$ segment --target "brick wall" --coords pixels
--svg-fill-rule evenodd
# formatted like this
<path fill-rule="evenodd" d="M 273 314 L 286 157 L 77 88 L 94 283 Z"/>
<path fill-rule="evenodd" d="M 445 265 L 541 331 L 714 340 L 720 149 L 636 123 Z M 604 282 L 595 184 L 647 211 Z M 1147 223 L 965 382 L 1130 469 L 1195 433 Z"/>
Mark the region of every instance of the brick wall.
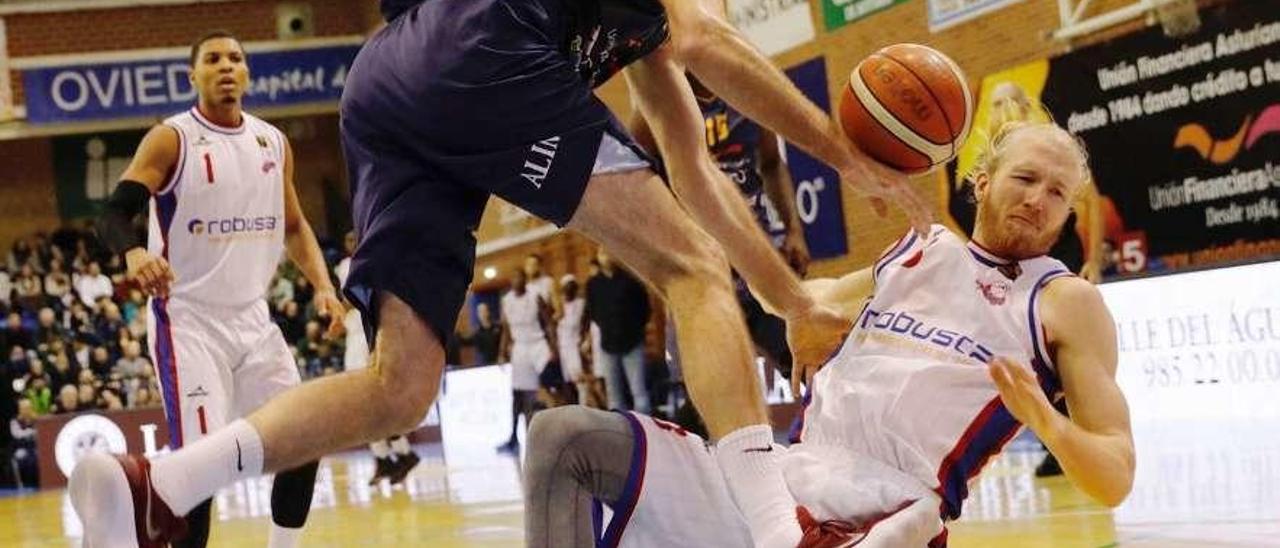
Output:
<path fill-rule="evenodd" d="M 14 141 L 0 142 L 0 257 L 6 256 L 14 241 L 41 230 L 51 230 L 60 225 L 54 190 L 50 140 L 44 139 L 27 139 Z"/>

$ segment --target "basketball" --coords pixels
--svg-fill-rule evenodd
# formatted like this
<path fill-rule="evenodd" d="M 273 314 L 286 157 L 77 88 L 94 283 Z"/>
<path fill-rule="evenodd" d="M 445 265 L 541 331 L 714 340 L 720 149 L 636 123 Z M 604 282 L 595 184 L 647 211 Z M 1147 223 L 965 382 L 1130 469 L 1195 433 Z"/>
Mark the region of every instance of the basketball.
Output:
<path fill-rule="evenodd" d="M 910 174 L 923 173 L 954 158 L 969 132 L 973 108 L 973 101 L 964 74 L 950 58 L 938 51 L 923 45 L 905 43 L 888 46 L 870 55 L 855 67 L 842 94 L 839 114 L 840 122 L 846 134 L 863 151 L 880 162 Z"/>

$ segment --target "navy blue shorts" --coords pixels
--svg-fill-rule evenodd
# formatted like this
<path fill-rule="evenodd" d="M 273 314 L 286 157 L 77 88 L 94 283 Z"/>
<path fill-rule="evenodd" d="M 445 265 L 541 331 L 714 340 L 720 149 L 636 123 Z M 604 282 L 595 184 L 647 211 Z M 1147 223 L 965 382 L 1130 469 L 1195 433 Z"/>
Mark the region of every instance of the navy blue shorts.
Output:
<path fill-rule="evenodd" d="M 581 77 L 559 47 L 560 23 L 536 1 L 471 0 L 463 1 L 428 0 L 390 23 L 363 46 L 348 75 L 341 103 L 341 137 L 350 177 L 354 224 L 359 240 L 344 293 L 362 311 L 371 343 L 377 327 L 377 292 L 388 291 L 406 302 L 429 323 L 443 342 L 452 333 L 475 268 L 475 232 L 489 195 L 498 196 L 547 221 L 563 226 L 572 218 L 595 166 L 606 134 L 642 160 L 629 167 L 653 165 Z"/>

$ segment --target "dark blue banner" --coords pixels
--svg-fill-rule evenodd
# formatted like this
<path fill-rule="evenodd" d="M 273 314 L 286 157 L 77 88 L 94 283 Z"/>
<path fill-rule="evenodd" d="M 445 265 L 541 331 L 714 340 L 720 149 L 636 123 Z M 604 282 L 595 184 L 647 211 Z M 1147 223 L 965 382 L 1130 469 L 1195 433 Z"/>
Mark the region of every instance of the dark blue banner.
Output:
<path fill-rule="evenodd" d="M 188 76 L 188 59 L 180 58 L 56 67 L 23 71 L 23 80 L 28 121 L 35 124 L 134 117 L 152 115 L 160 116 L 183 111 L 194 103 L 196 95 Z M 323 101 L 336 101 L 341 95 L 349 66 L 359 49 L 356 45 L 255 53 L 249 55 L 251 83 L 244 102 L 248 108 L 289 105 Z"/>
<path fill-rule="evenodd" d="M 787 143 L 787 160 L 796 190 L 796 204 L 800 218 L 804 225 L 804 233 L 811 255 L 815 260 L 844 256 L 848 251 L 839 177 L 835 170 L 792 145 Z M 786 74 L 808 98 L 824 111 L 831 111 L 824 58 L 818 57 L 786 70 Z"/>

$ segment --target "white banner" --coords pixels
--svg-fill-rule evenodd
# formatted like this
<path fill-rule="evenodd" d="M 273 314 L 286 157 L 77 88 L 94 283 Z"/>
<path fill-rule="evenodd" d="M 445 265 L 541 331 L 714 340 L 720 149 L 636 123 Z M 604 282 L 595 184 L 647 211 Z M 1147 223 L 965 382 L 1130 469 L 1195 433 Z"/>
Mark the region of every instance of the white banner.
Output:
<path fill-rule="evenodd" d="M 936 32 L 1007 6 L 1020 1 L 1021 0 L 928 0 L 928 7 L 929 27 L 931 32 Z"/>
<path fill-rule="evenodd" d="M 809 0 L 728 0 L 727 5 L 728 17 L 731 23 L 746 35 L 751 42 L 767 55 L 777 54 L 812 40 L 815 36 Z"/>
<path fill-rule="evenodd" d="M 1135 483 L 1130 497 L 1113 513 L 1117 525 L 1150 527 L 1165 523 L 1210 522 L 1221 520 L 1266 522 L 1280 520 L 1280 363 L 1280 261 L 1103 284 L 1099 287 L 1116 323 L 1119 355 L 1116 379 L 1127 399 L 1137 456 Z"/>

